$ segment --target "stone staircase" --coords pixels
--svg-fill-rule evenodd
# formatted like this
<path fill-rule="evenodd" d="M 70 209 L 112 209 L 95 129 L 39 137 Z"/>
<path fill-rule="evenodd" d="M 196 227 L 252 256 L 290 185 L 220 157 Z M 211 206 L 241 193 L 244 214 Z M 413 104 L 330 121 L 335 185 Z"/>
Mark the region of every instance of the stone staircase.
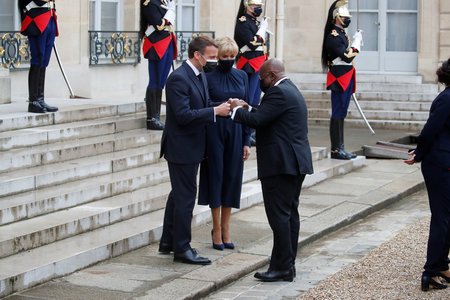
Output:
<path fill-rule="evenodd" d="M 371 125 L 375 129 L 390 129 L 420 131 L 427 120 L 431 103 L 439 92 L 437 84 L 424 84 L 420 76 L 392 75 L 357 75 L 357 90 L 356 95 L 360 105 Z M 310 124 L 328 125 L 331 112 L 330 93 L 325 86 L 326 74 L 288 74 L 301 90 L 307 102 L 309 113 Z M 347 126 L 360 127 L 366 126 L 352 99 L 351 101 L 346 122 Z"/>
<path fill-rule="evenodd" d="M 20 112 L 11 104 L 0 105 L 0 297 L 22 290 L 57 277 L 62 276 L 96 263 L 160 240 L 164 207 L 170 188 L 167 166 L 164 160 L 159 158 L 159 144 L 162 132 L 145 130 L 145 108 L 143 102 L 119 101 L 112 104 L 108 101 L 86 100 L 65 100 L 58 104 L 60 112 L 48 114 L 32 114 Z M 328 159 L 329 153 L 326 148 L 313 147 L 315 173 L 305 179 L 304 186 L 310 186 L 333 176 L 347 173 L 365 164 L 365 157 L 360 157 L 351 161 L 340 161 Z M 262 202 L 260 184 L 256 179 L 256 161 L 254 156 L 245 166 L 241 205 L 243 209 Z M 194 209 L 193 227 L 210 221 L 209 207 L 199 206 Z"/>

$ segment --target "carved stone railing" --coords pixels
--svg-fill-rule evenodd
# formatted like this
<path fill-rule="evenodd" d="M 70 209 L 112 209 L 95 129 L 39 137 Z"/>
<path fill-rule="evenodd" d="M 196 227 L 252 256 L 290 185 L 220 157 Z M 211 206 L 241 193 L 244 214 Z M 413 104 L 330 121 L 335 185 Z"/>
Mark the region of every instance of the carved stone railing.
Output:
<path fill-rule="evenodd" d="M 28 41 L 27 37 L 22 35 L 17 30 L 12 32 L 0 32 L 0 62 L 2 67 L 12 70 L 17 69 L 28 69 L 30 60 L 31 59 Z"/>
<path fill-rule="evenodd" d="M 90 41 L 90 58 L 89 63 L 91 66 L 108 65 L 137 65 L 141 60 L 141 48 L 140 50 L 141 41 L 137 31 L 124 31 L 120 32 L 116 31 L 113 32 L 109 31 L 89 31 Z"/>

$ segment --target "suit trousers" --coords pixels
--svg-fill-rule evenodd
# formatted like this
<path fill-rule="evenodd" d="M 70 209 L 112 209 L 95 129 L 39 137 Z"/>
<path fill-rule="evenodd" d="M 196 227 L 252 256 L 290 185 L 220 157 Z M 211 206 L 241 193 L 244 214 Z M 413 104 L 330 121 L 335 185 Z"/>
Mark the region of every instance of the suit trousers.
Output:
<path fill-rule="evenodd" d="M 273 247 L 271 257 L 270 265 L 269 269 L 283 271 L 288 270 L 295 265 L 295 260 L 297 252 L 300 223 L 298 210 L 300 191 L 305 175 L 278 175 L 260 179 L 262 187 L 265 209 L 269 224 L 273 232 Z"/>
<path fill-rule="evenodd" d="M 450 247 L 450 171 L 435 164 L 424 161 L 422 163 L 422 171 L 428 194 L 431 213 L 431 218 L 427 251 L 427 259 L 424 268 L 424 274 L 431 276 L 437 276 L 440 271 L 444 271 L 449 269 L 447 258 L 448 258 Z"/>
<path fill-rule="evenodd" d="M 176 253 L 181 253 L 190 249 L 192 215 L 196 197 L 197 191 L 196 177 L 198 172 L 199 163 L 189 164 L 176 164 L 168 162 L 168 167 L 172 189 L 169 195 L 165 209 L 163 229 L 161 242 L 173 245 L 173 251 Z"/>

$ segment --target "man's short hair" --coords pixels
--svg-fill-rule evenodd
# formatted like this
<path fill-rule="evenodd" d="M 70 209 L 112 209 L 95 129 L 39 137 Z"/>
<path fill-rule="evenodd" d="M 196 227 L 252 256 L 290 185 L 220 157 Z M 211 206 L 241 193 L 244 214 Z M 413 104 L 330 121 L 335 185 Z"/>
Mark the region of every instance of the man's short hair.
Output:
<path fill-rule="evenodd" d="M 188 55 L 189 59 L 194 57 L 194 52 L 198 51 L 202 54 L 204 54 L 204 51 L 206 47 L 211 46 L 218 48 L 218 47 L 216 43 L 213 39 L 208 36 L 198 36 L 193 38 L 189 44 L 188 49 Z"/>

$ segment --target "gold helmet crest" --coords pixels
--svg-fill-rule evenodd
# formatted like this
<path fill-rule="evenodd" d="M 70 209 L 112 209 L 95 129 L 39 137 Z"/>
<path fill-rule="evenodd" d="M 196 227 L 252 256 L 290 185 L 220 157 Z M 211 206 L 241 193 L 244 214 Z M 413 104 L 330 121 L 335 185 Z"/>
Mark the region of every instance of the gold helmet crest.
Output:
<path fill-rule="evenodd" d="M 348 0 L 341 0 L 336 3 L 335 8 L 333 12 L 333 18 L 340 17 L 346 17 L 351 18 L 351 15 L 348 9 Z"/>

